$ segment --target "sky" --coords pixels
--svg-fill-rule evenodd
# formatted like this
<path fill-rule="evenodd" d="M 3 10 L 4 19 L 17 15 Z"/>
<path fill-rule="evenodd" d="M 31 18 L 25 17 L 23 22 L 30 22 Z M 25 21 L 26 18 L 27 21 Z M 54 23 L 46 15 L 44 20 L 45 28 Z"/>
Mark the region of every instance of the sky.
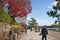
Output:
<path fill-rule="evenodd" d="M 55 5 L 56 5 L 57 1 L 56 3 L 55 0 L 31 0 L 31 5 L 32 9 L 31 13 L 27 16 L 27 20 L 30 20 L 30 18 L 35 18 L 37 21 L 38 25 L 43 26 L 44 25 L 48 25 L 48 26 L 55 23 L 53 22 L 57 19 L 55 18 L 50 17 L 47 15 L 47 11 L 52 10 L 52 6 Z"/>

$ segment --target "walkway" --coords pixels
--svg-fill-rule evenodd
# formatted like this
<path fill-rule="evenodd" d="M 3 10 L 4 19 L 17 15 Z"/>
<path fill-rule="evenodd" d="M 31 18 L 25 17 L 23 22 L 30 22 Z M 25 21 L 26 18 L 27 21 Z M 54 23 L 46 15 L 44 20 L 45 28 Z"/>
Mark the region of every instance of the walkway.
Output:
<path fill-rule="evenodd" d="M 56 40 L 60 40 L 60 32 L 54 31 L 49 31 L 49 35 L 54 37 L 58 39 Z"/>
<path fill-rule="evenodd" d="M 27 34 L 24 34 L 18 37 L 18 40 L 41 40 L 41 35 L 38 35 L 39 33 L 33 31 L 31 32 L 28 30 Z M 51 40 L 57 40 L 57 39 L 53 37 L 48 35 L 48 38 L 46 39 Z"/>

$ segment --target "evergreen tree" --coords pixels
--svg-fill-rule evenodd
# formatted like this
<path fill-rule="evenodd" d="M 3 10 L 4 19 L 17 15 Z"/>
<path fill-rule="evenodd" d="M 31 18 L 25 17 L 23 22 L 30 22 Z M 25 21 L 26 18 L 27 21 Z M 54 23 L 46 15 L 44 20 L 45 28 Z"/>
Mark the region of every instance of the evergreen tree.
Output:
<path fill-rule="evenodd" d="M 55 7 L 54 5 L 53 7 L 54 10 L 51 11 L 51 10 L 46 13 L 51 17 L 56 18 L 58 19 L 56 20 L 55 21 L 55 25 L 56 23 L 60 24 L 60 13 L 58 13 L 60 10 L 60 0 L 54 0 L 58 2 L 57 3 Z"/>
<path fill-rule="evenodd" d="M 32 18 L 31 19 L 29 22 L 29 25 L 33 27 L 37 27 L 38 23 L 37 25 L 36 19 Z"/>

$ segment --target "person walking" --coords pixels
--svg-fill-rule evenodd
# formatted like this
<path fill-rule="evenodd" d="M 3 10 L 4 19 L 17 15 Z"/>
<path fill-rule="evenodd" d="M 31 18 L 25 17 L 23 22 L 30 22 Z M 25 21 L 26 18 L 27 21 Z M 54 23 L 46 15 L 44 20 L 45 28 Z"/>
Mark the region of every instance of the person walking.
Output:
<path fill-rule="evenodd" d="M 42 39 L 42 40 L 46 39 L 44 40 L 48 40 L 47 39 L 48 32 L 47 29 L 45 24 L 41 31 Z"/>
<path fill-rule="evenodd" d="M 26 23 L 22 23 L 22 27 L 24 28 L 24 32 L 27 33 L 27 24 Z"/>
<path fill-rule="evenodd" d="M 9 39 L 12 40 L 12 28 L 10 28 L 9 33 Z"/>

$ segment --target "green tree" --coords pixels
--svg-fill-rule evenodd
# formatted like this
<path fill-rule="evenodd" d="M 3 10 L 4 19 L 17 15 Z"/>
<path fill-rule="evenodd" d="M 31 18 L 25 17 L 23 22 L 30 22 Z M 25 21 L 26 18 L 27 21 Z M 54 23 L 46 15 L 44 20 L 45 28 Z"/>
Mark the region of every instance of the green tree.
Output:
<path fill-rule="evenodd" d="M 16 22 L 14 18 L 13 18 L 1 8 L 0 9 L 0 22 L 4 22 L 9 23 L 14 25 L 18 25 L 20 24 Z"/>
<path fill-rule="evenodd" d="M 1 7 L 0 10 L 0 22 L 5 22 L 10 23 L 12 19 L 9 15 L 9 14 L 5 12 Z"/>
<path fill-rule="evenodd" d="M 56 20 L 55 21 L 55 25 L 56 23 L 60 24 L 60 13 L 58 13 L 60 10 L 60 0 L 56 0 L 57 2 L 56 6 L 53 6 L 54 11 L 53 9 L 51 12 L 51 10 L 46 13 L 51 17 L 56 18 L 58 19 Z"/>
<path fill-rule="evenodd" d="M 31 19 L 29 22 L 29 25 L 33 27 L 37 27 L 38 23 L 37 25 L 36 19 L 32 18 Z"/>

